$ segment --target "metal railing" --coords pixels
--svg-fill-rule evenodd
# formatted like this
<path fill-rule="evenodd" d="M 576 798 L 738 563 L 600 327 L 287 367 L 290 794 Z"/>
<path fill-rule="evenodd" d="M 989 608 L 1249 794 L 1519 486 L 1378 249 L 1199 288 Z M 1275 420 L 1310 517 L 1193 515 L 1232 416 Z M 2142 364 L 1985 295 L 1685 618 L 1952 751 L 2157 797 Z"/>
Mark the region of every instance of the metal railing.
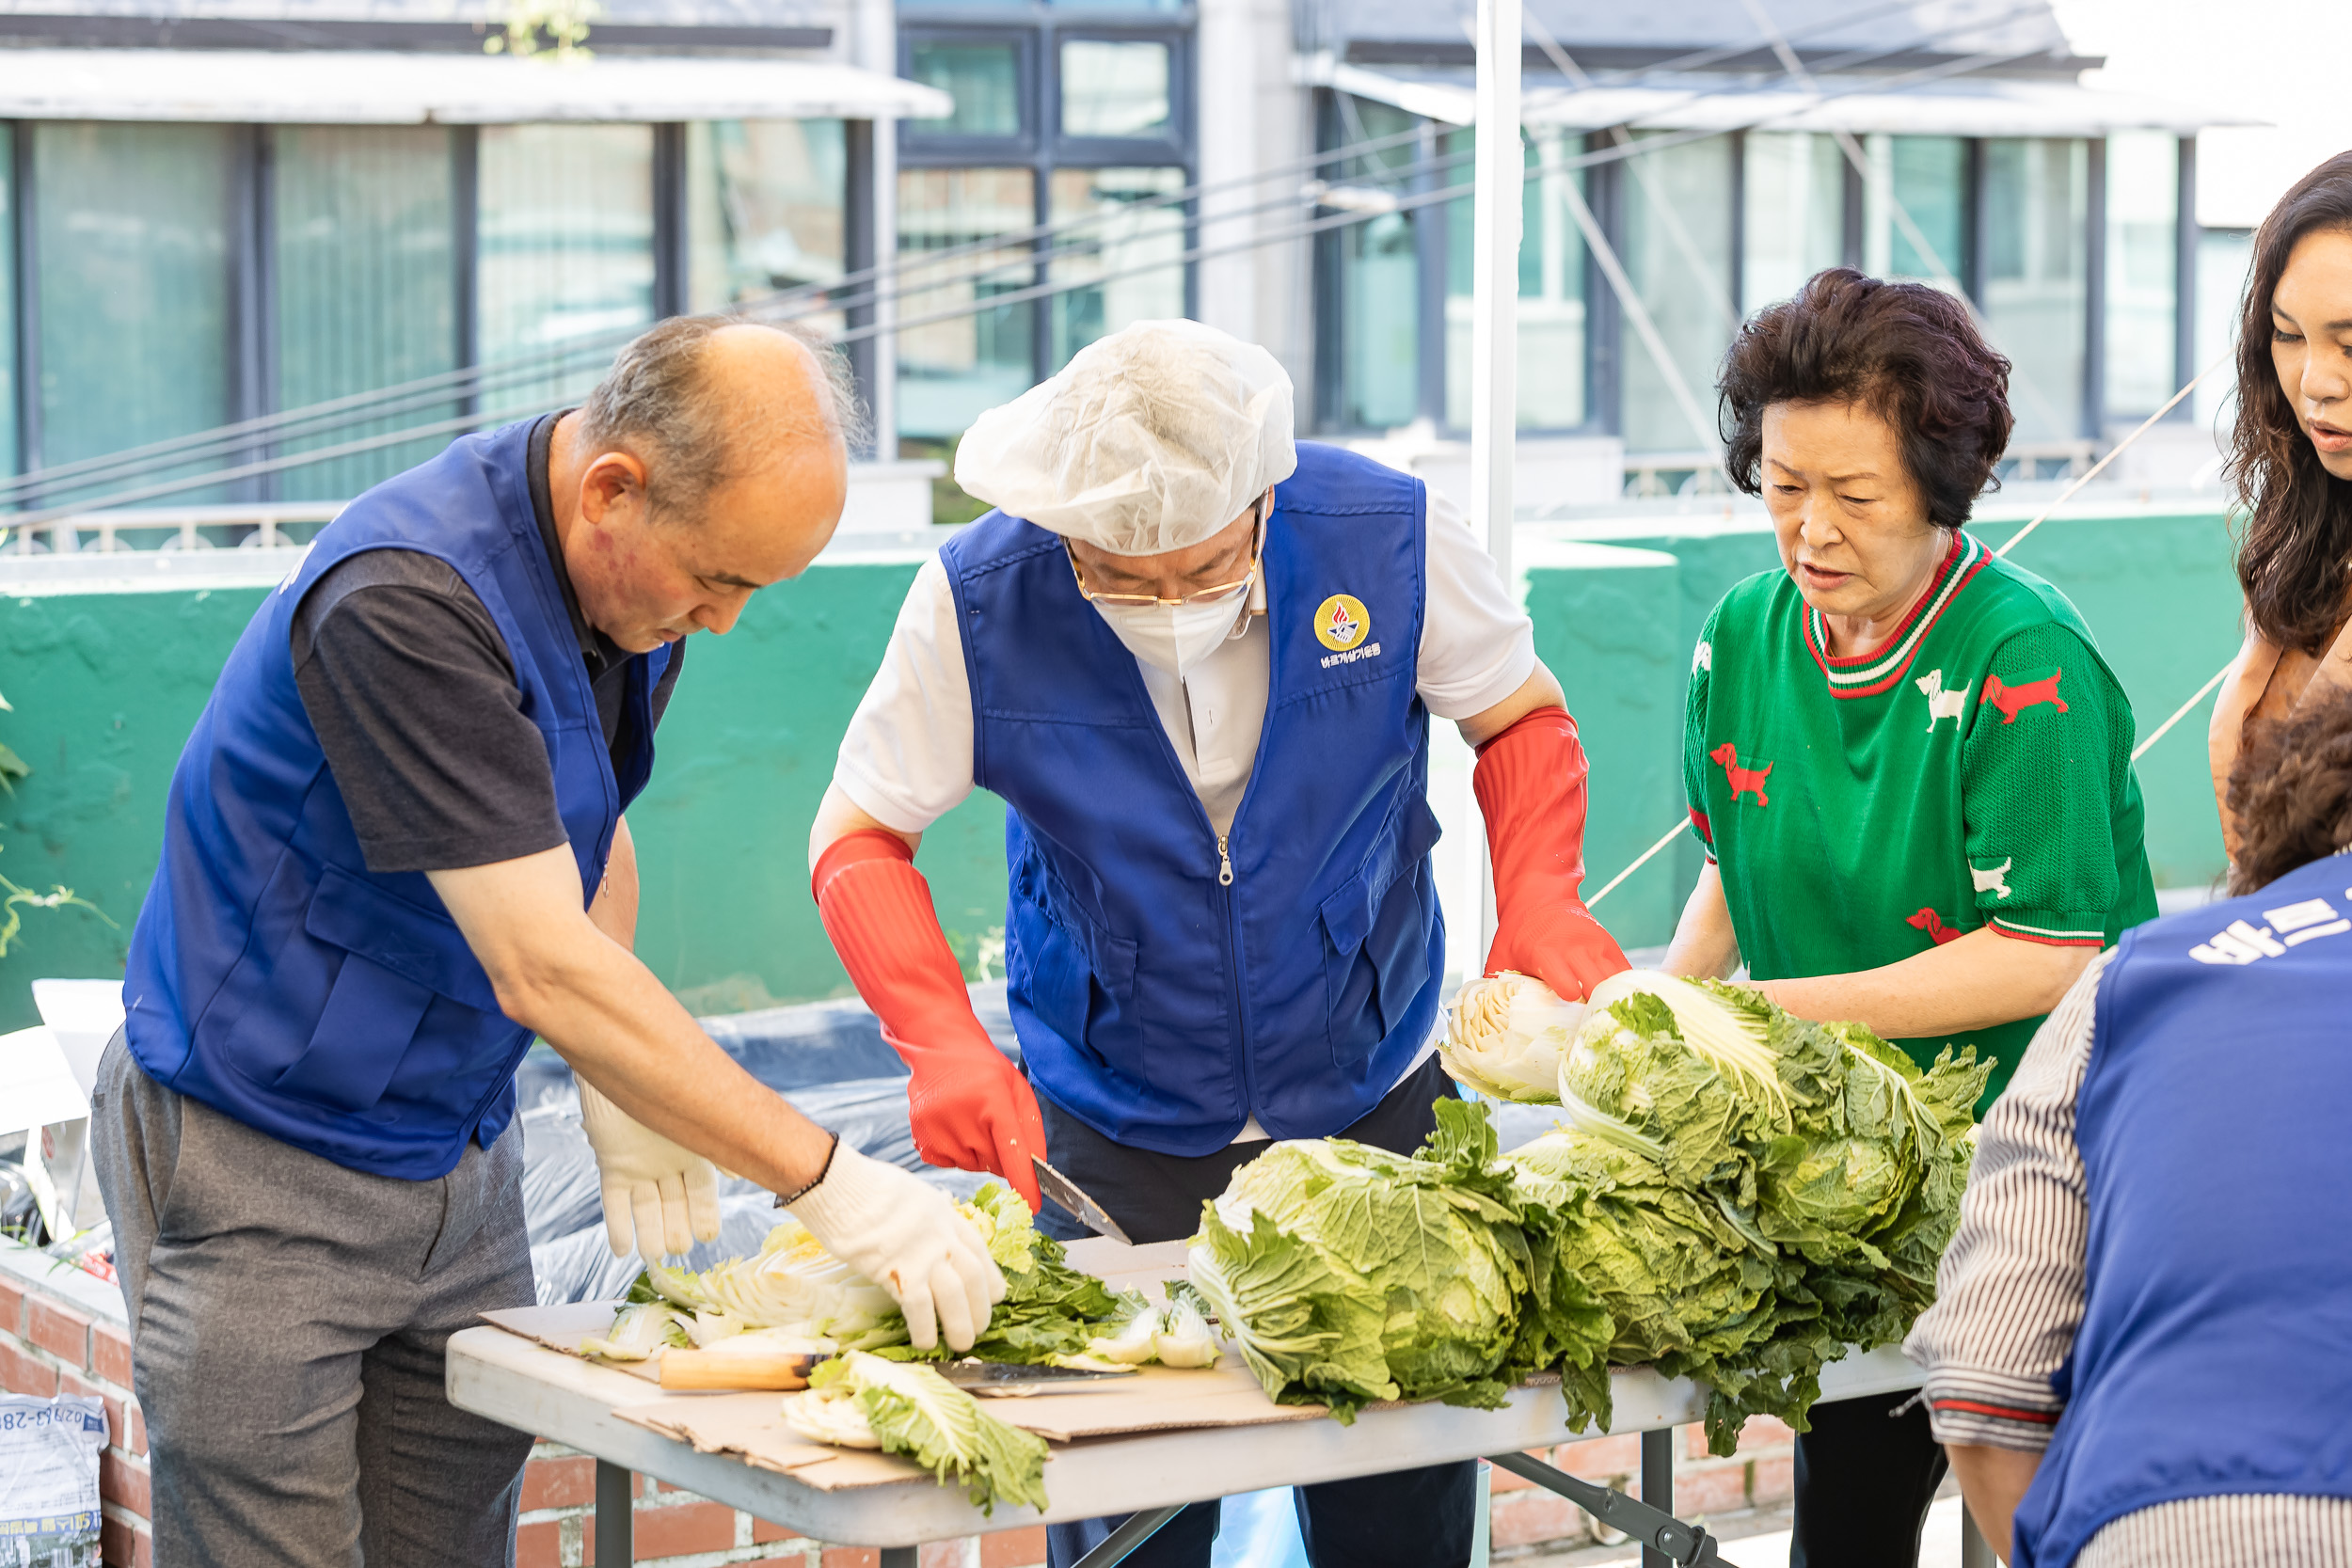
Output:
<path fill-rule="evenodd" d="M 280 547 L 307 543 L 311 534 L 338 515 L 348 502 L 338 501 L 191 505 L 183 507 L 99 509 L 15 526 L 0 526 L 0 554 L 16 556 Z"/>

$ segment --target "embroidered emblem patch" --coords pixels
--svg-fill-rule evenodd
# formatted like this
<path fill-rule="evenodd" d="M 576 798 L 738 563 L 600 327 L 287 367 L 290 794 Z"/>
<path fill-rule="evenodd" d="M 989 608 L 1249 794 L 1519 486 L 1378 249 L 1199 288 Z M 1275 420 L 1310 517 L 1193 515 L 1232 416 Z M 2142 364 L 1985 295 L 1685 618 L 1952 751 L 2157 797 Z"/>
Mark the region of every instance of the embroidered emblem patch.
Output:
<path fill-rule="evenodd" d="M 1362 602 L 1351 595 L 1343 594 L 1329 596 L 1317 608 L 1313 620 L 1314 634 L 1326 648 L 1343 653 L 1355 649 L 1369 634 L 1370 623 L 1368 611 Z"/>
<path fill-rule="evenodd" d="M 2013 865 L 2013 856 L 2005 858 L 1999 865 L 1982 869 L 1970 865 L 1970 872 L 1974 892 L 1980 894 L 1989 891 L 1994 891 L 1999 900 L 2006 900 L 2012 895 L 2005 878 Z"/>
<path fill-rule="evenodd" d="M 2060 715 L 2069 711 L 2069 705 L 2057 692 L 2063 671 L 2055 671 L 2050 676 L 2017 686 L 2005 685 L 1997 675 L 1988 673 L 1980 702 L 1993 704 L 2002 712 L 2004 724 L 2016 722 L 2020 711 L 2042 704 L 2052 705 Z"/>
<path fill-rule="evenodd" d="M 1970 686 L 1963 685 L 1954 691 L 1946 691 L 1943 685 L 1943 671 L 1939 669 L 1915 680 L 1915 684 L 1927 697 L 1930 708 L 1929 732 L 1932 733 L 1938 721 L 1948 717 L 1954 721 L 1956 729 L 1961 728 L 1966 710 Z"/>
<path fill-rule="evenodd" d="M 1774 764 L 1768 762 L 1759 769 L 1742 767 L 1738 763 L 1736 748 L 1727 741 L 1708 752 L 1709 757 L 1724 768 L 1732 791 L 1732 801 L 1736 804 L 1740 794 L 1753 792 L 1759 809 L 1769 805 L 1764 784 Z"/>

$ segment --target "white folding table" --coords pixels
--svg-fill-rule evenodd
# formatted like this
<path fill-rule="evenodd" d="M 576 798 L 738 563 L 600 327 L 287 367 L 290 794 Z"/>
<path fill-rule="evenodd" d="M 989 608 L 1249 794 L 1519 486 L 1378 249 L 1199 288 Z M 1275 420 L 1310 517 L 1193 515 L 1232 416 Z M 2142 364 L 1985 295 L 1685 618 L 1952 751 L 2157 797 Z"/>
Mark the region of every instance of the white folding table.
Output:
<path fill-rule="evenodd" d="M 1526 1457 L 1524 1452 L 1597 1434 L 1568 1431 L 1560 1389 L 1549 1384 L 1522 1386 L 1496 1412 L 1422 1403 L 1371 1408 L 1348 1427 L 1325 1418 L 1265 1426 L 1162 1431 L 1056 1445 L 1044 1471 L 1051 1506 L 1042 1515 L 1002 1508 L 987 1518 L 956 1488 L 923 1480 L 827 1491 L 621 1419 L 615 1411 L 665 1397 L 657 1384 L 580 1359 L 495 1327 L 461 1331 L 448 1343 L 448 1391 L 453 1404 L 593 1455 L 597 1461 L 596 1553 L 602 1565 L 631 1561 L 630 1472 L 641 1472 L 827 1542 L 881 1547 L 884 1568 L 913 1568 L 920 1543 L 1045 1523 L 1133 1513 L 1137 1527 L 1089 1557 L 1089 1568 L 1106 1568 L 1184 1504 L 1278 1486 L 1330 1481 L 1473 1457 L 1487 1457 L 1591 1509 L 1593 1487 Z M 1613 1433 L 1643 1433 L 1644 1496 L 1671 1513 L 1672 1428 L 1700 1419 L 1707 1401 L 1702 1388 L 1639 1368 L 1613 1373 Z M 1916 1387 L 1920 1374 L 1895 1348 L 1886 1347 L 1835 1362 L 1821 1375 L 1825 1401 Z M 1688 1529 L 1645 1548 L 1645 1564 L 1690 1561 Z"/>

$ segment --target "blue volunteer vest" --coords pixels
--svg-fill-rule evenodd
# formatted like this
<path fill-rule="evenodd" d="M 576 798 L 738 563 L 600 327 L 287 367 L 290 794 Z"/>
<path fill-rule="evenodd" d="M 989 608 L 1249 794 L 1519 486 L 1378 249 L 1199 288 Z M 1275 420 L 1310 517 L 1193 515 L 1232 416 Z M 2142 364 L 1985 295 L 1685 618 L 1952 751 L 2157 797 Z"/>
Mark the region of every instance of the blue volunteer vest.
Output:
<path fill-rule="evenodd" d="M 1233 877 L 1223 883 L 1218 841 L 1153 708 L 1136 659 L 1080 595 L 1057 536 L 993 512 L 945 546 L 973 691 L 975 781 L 1007 800 L 1009 1006 L 1033 1083 L 1080 1119 L 1119 1143 L 1172 1155 L 1202 1156 L 1227 1145 L 1252 1113 L 1274 1137 L 1337 1133 L 1377 1104 L 1432 1032 L 1443 963 L 1443 934 L 1428 854 L 1439 832 L 1426 800 L 1428 714 L 1417 696 L 1417 656 L 1424 610 L 1423 490 L 1418 481 L 1341 450 L 1302 444 L 1296 474 L 1279 487 L 1264 553 L 1271 654 L 1269 696 L 1260 752 L 1227 845 Z"/>
<path fill-rule="evenodd" d="M 2235 1493 L 2352 1497 L 2352 1196 L 2342 1161 L 2352 1087 L 2352 858 L 2329 857 L 2280 879 L 2254 895 L 2178 914 L 2127 932 L 2101 984 L 2094 1047 L 2080 1096 L 2078 1128 L 2090 1203 L 2088 1307 L 2070 1358 L 2052 1380 L 2066 1406 L 2015 1521 L 2019 1568 L 2065 1568 L 2110 1520 L 2168 1501 Z"/>
<path fill-rule="evenodd" d="M 134 930 L 126 966 L 127 1045 L 156 1081 L 285 1142 L 359 1171 L 414 1180 L 436 1179 L 455 1166 L 469 1137 L 492 1142 L 515 1112 L 514 1070 L 532 1036 L 501 1014 L 489 979 L 422 873 L 372 874 L 296 689 L 290 649 L 292 616 L 306 592 L 336 562 L 367 549 L 399 546 L 444 560 L 479 596 L 504 640 L 519 684 L 521 710 L 544 736 L 585 904 L 599 883 L 620 811 L 644 786 L 653 757 L 650 696 L 670 656 L 668 647 L 631 660 L 628 703 L 636 745 L 616 778 L 577 638 L 528 495 L 529 421 L 456 441 L 442 455 L 366 493 L 320 533 L 301 564 L 261 607 L 239 640 L 183 752 L 170 785 L 161 862 Z"/>

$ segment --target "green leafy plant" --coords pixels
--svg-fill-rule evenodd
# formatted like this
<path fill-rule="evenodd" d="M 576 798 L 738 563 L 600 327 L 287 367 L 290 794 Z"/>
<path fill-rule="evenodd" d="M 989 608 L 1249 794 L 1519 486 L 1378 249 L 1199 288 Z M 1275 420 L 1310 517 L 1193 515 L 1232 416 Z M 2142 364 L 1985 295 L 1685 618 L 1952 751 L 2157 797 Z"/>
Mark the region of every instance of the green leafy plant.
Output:
<path fill-rule="evenodd" d="M 53 884 L 49 894 L 36 893 L 0 873 L 0 958 L 5 958 L 22 931 L 24 909 L 52 910 L 71 906 L 88 910 L 112 928 L 118 925 L 94 905 L 63 886 Z M 9 748 L 0 743 L 0 792 L 12 799 L 17 782 L 29 776 L 32 768 Z M 4 696 L 0 695 L 0 711 L 14 711 Z"/>
<path fill-rule="evenodd" d="M 586 42 L 593 22 L 603 14 L 597 0 L 512 0 L 492 15 L 501 24 L 502 30 L 485 39 L 485 54 L 507 54 L 520 57 L 544 56 L 562 64 L 584 63 L 594 56 Z"/>

